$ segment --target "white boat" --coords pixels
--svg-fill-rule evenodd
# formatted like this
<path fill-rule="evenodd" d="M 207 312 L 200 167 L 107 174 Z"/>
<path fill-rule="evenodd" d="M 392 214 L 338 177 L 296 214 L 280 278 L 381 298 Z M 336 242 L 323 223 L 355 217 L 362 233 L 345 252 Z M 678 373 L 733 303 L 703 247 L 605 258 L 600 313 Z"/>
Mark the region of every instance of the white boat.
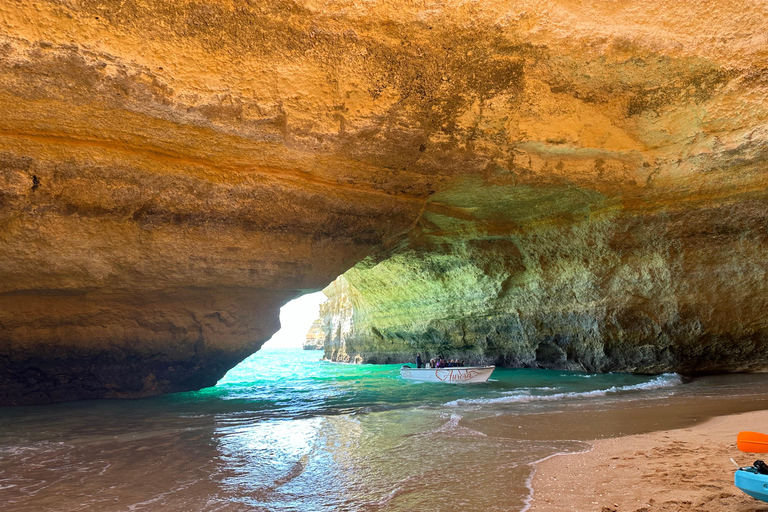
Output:
<path fill-rule="evenodd" d="M 405 365 L 400 369 L 401 377 L 404 379 L 427 382 L 466 383 L 478 383 L 485 382 L 489 379 L 496 366 L 451 367 L 445 368 L 421 368 L 415 369 Z"/>

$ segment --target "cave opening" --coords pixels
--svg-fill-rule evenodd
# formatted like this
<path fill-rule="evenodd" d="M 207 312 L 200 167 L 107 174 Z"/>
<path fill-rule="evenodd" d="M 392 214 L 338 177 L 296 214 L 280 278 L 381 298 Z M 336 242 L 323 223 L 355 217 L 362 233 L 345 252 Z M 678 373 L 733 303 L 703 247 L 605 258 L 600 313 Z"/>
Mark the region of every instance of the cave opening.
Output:
<path fill-rule="evenodd" d="M 304 295 L 285 304 L 280 311 L 280 319 L 281 329 L 276 333 L 262 346 L 261 350 L 287 348 L 301 348 L 304 344 L 308 332 L 312 324 L 319 317 L 319 305 L 328 299 L 321 291 Z"/>
<path fill-rule="evenodd" d="M 303 350 L 307 334 L 320 313 L 320 305 L 328 299 L 321 291 L 302 296 L 287 303 L 280 309 L 280 319 L 281 329 L 277 332 L 256 352 L 229 370 L 217 384 L 219 388 L 246 383 L 263 385 L 267 382 L 293 377 L 297 372 L 301 372 L 302 364 L 320 359 L 322 353 L 318 351 L 307 351 Z"/>

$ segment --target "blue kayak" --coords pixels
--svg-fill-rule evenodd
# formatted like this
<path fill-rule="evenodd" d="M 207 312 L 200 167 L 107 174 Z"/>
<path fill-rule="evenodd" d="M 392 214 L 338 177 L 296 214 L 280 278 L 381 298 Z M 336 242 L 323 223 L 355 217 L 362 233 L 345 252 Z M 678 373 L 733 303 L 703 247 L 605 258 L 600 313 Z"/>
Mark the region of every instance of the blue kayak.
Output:
<path fill-rule="evenodd" d="M 753 467 L 742 467 L 735 472 L 734 481 L 735 485 L 741 490 L 752 497 L 768 503 L 768 475 L 758 473 L 757 469 Z"/>

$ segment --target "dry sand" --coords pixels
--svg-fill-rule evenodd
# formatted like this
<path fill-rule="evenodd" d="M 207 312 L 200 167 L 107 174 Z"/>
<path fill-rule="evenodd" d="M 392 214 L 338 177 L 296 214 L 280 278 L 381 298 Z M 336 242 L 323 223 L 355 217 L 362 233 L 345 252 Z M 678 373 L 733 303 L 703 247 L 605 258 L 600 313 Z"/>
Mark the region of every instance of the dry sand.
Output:
<path fill-rule="evenodd" d="M 534 492 L 530 512 L 588 511 L 609 512 L 675 512 L 680 511 L 711 512 L 768 512 L 768 504 L 751 498 L 733 485 L 735 465 L 728 459 L 732 458 L 741 466 L 749 466 L 757 459 L 768 460 L 768 454 L 745 454 L 736 448 L 736 434 L 743 429 L 768 433 L 768 410 L 748 413 L 714 418 L 694 427 L 594 441 L 591 452 L 551 457 L 539 464 L 532 481 Z"/>

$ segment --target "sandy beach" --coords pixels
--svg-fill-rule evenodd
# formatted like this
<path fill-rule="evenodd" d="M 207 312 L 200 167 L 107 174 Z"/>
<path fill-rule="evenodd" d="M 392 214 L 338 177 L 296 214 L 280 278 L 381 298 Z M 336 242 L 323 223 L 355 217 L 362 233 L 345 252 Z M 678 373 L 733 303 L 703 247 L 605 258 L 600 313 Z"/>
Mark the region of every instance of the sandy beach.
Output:
<path fill-rule="evenodd" d="M 749 497 L 733 485 L 734 460 L 741 466 L 749 466 L 757 459 L 768 460 L 768 454 L 746 454 L 736 448 L 736 434 L 743 429 L 768 433 L 768 410 L 747 413 L 713 418 L 693 427 L 595 441 L 593 450 L 583 453 L 554 456 L 538 464 L 532 483 L 534 494 L 529 512 L 587 511 L 610 512 L 675 512 L 679 511 L 716 512 L 728 511 L 747 512 L 768 511 L 768 504 Z"/>

